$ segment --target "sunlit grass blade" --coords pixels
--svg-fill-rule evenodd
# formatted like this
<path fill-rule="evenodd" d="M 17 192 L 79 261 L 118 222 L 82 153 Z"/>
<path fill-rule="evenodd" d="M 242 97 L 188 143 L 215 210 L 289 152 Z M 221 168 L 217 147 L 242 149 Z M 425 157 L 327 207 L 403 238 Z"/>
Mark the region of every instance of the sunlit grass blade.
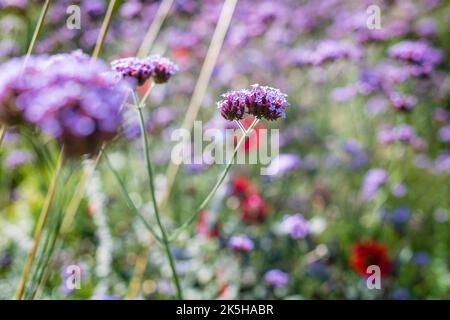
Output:
<path fill-rule="evenodd" d="M 48 217 L 50 206 L 55 193 L 58 178 L 60 174 L 63 162 L 64 154 L 64 148 L 61 148 L 60 154 L 59 154 L 54 174 L 50 184 L 44 204 L 39 217 L 35 231 L 34 240 L 31 248 L 28 254 L 16 294 L 15 298 L 19 300 L 22 298 L 26 285 L 36 252 L 41 238 L 45 223 Z"/>

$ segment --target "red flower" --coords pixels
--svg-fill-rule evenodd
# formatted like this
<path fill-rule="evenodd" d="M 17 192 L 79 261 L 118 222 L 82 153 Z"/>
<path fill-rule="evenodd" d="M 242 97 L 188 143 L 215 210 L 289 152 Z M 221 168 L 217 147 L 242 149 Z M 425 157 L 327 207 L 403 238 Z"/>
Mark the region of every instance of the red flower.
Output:
<path fill-rule="evenodd" d="M 353 247 L 350 262 L 351 267 L 362 276 L 370 276 L 370 273 L 367 273 L 367 268 L 371 265 L 377 265 L 380 269 L 382 276 L 387 275 L 391 272 L 392 263 L 385 246 L 375 241 L 370 240 L 366 241 L 360 242 Z"/>
<path fill-rule="evenodd" d="M 243 222 L 248 224 L 253 223 L 259 223 L 264 220 L 268 213 L 268 209 L 265 201 L 259 193 L 255 192 L 246 197 L 241 203 L 240 206 L 241 214 L 241 218 Z"/>
<path fill-rule="evenodd" d="M 208 218 L 208 213 L 206 210 L 202 210 L 199 214 L 199 215 L 196 227 L 196 233 L 203 236 L 207 238 L 216 238 L 218 237 L 220 233 L 219 226 L 217 223 L 211 223 L 209 216 Z"/>
<path fill-rule="evenodd" d="M 254 188 L 250 180 L 247 178 L 243 176 L 237 176 L 232 180 L 231 194 L 236 196 L 240 198 L 244 198 L 248 195 L 252 193 Z"/>

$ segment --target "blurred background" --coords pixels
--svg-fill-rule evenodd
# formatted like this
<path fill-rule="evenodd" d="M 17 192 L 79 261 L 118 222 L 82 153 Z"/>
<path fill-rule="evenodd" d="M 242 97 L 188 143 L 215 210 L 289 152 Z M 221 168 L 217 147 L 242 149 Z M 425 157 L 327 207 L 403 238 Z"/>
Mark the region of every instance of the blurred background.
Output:
<path fill-rule="evenodd" d="M 186 299 L 449 299 L 450 293 L 450 93 L 449 71 L 450 2 L 445 0 L 360 1 L 238 0 L 197 117 L 205 127 L 228 128 L 215 106 L 224 91 L 249 87 L 255 83 L 276 87 L 288 95 L 287 117 L 274 122 L 261 121 L 256 129 L 273 128 L 280 129 L 280 155 L 270 162 L 276 175 L 262 176 L 259 165 L 234 165 L 224 183 L 192 228 L 185 230 L 171 246 Z M 167 299 L 173 297 L 174 287 L 162 248 L 152 240 L 143 224 L 129 208 L 106 162 L 101 158 L 86 188 L 72 225 L 63 239 L 55 239 L 54 235 L 83 175 L 88 160 L 65 163 L 25 297 L 51 299 Z M 166 171 L 171 159 L 171 132 L 181 126 L 224 3 L 220 0 L 173 0 L 156 38 L 150 52 L 166 56 L 179 65 L 179 72 L 165 85 L 152 89 L 145 112 L 147 132 L 154 161 L 157 198 L 164 197 Z M 0 299 L 14 297 L 59 151 L 45 137 L 34 139 L 13 127 L 7 130 L 0 152 Z M 55 54 L 80 49 L 91 55 L 109 3 L 105 1 L 52 0 L 33 54 Z M 107 148 L 109 158 L 123 180 L 134 203 L 151 224 L 155 223 L 148 186 L 136 112 L 125 108 L 122 134 Z M 100 58 L 108 63 L 120 57 L 135 56 L 162 1 L 117 1 Z M 222 169 L 223 165 L 181 165 L 162 215 L 169 232 L 181 225 L 210 191 Z M 0 0 L 0 63 L 25 54 L 44 1 Z M 381 290 L 367 288 L 367 266 L 376 264 L 381 267 Z M 66 28 L 67 7 L 74 4 L 81 8 L 81 29 Z M 69 264 L 81 267 L 80 288 L 71 289 L 66 283 Z M 258 152 L 258 143 L 244 144 L 246 153 Z"/>

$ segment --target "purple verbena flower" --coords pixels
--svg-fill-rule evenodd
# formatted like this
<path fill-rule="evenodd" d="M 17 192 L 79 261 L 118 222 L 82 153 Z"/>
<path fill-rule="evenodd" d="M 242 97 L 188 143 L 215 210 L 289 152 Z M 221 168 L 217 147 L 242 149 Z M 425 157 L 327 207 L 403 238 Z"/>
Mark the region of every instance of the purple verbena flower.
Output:
<path fill-rule="evenodd" d="M 266 86 L 261 86 L 257 84 L 253 84 L 249 94 L 247 98 L 247 112 L 252 115 L 258 118 L 264 118 L 267 120 L 276 120 L 281 117 L 282 118 L 286 118 L 285 110 L 289 105 L 286 99 L 287 95 L 283 93 L 278 89 Z"/>
<path fill-rule="evenodd" d="M 288 215 L 284 217 L 280 225 L 280 229 L 281 233 L 285 234 L 289 234 L 292 238 L 296 240 L 305 238 L 310 232 L 310 223 L 300 214 L 296 214 L 292 215 Z"/>
<path fill-rule="evenodd" d="M 90 56 L 84 54 L 80 51 L 76 51 L 69 54 L 62 54 L 51 56 L 41 63 L 44 67 L 27 81 L 27 90 L 16 99 L 18 108 L 22 112 L 22 116 L 26 122 L 33 124 L 45 133 L 57 139 L 65 148 L 65 153 L 70 157 L 77 157 L 84 154 L 93 155 L 99 150 L 102 144 L 116 135 L 121 124 L 122 120 L 120 109 L 126 95 L 124 87 L 111 76 L 106 65 L 100 60 L 92 61 Z"/>
<path fill-rule="evenodd" d="M 285 154 L 281 154 L 276 157 L 272 159 L 269 165 L 266 170 L 266 175 L 277 176 L 281 176 L 287 173 L 292 170 L 294 170 L 300 167 L 302 162 L 300 157 L 296 154 L 292 153 L 287 153 Z"/>
<path fill-rule="evenodd" d="M 438 134 L 439 140 L 443 142 L 450 142 L 450 124 L 439 129 Z"/>
<path fill-rule="evenodd" d="M 156 56 L 151 56 L 143 60 L 152 66 L 152 78 L 155 83 L 159 84 L 167 82 L 172 76 L 178 72 L 178 66 L 166 57 Z"/>
<path fill-rule="evenodd" d="M 285 286 L 288 284 L 289 278 L 288 274 L 278 269 L 273 269 L 265 273 L 264 277 L 264 281 L 269 285 L 276 288 L 280 288 Z"/>
<path fill-rule="evenodd" d="M 410 111 L 415 107 L 417 103 L 417 99 L 413 96 L 410 96 L 402 94 L 398 92 L 392 92 L 389 96 L 389 98 L 391 102 L 393 107 L 398 111 Z"/>
<path fill-rule="evenodd" d="M 134 57 L 126 57 L 128 58 L 123 58 L 112 61 L 111 64 L 112 69 L 120 74 L 124 78 L 134 78 L 137 82 L 139 86 L 144 84 L 152 75 L 153 69 L 153 65 L 148 61 L 144 60 Z"/>
<path fill-rule="evenodd" d="M 111 68 L 122 76 L 122 78 L 132 78 L 136 80 L 138 85 L 143 85 L 151 77 L 155 83 L 159 84 L 167 82 L 178 70 L 178 66 L 167 58 L 155 55 L 143 59 L 132 57 L 118 59 L 111 62 Z"/>
<path fill-rule="evenodd" d="M 253 241 L 250 238 L 245 235 L 238 235 L 230 238 L 227 245 L 230 250 L 238 252 L 248 252 L 254 249 L 254 245 Z"/>
<path fill-rule="evenodd" d="M 5 167 L 11 170 L 16 168 L 26 163 L 32 162 L 33 158 L 33 157 L 31 153 L 25 150 L 23 150 L 18 149 L 12 151 L 8 154 L 4 160 L 4 163 Z"/>
<path fill-rule="evenodd" d="M 366 174 L 363 180 L 363 184 L 361 192 L 361 196 L 364 201 L 368 201 L 372 200 L 378 190 L 386 183 L 388 179 L 388 175 L 386 171 L 382 169 L 377 168 L 373 169 L 370 169 Z"/>
<path fill-rule="evenodd" d="M 249 93 L 247 90 L 241 89 L 243 90 L 231 91 L 226 93 L 222 95 L 223 99 L 217 103 L 217 105 L 223 118 L 230 121 L 239 120 L 243 118 L 245 114 L 247 102 L 246 103 Z"/>

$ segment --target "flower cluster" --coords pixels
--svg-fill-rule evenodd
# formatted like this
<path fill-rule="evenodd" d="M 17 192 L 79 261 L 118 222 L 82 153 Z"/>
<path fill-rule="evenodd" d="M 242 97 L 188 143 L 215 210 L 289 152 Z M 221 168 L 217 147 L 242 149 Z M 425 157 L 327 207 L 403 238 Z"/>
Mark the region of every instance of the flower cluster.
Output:
<path fill-rule="evenodd" d="M 5 67 L 12 69 L 13 81 L 2 82 L 0 86 L 0 119 L 10 124 L 30 124 L 37 127 L 43 132 L 57 139 L 65 148 L 66 156 L 75 157 L 85 154 L 93 155 L 97 152 L 103 143 L 115 136 L 122 122 L 120 109 L 125 97 L 125 90 L 108 72 L 107 66 L 99 60 L 91 61 L 90 57 L 77 50 L 69 54 L 62 54 L 46 57 L 31 57 L 28 62 L 27 67 L 23 68 L 23 58 L 13 62 Z"/>
<path fill-rule="evenodd" d="M 424 41 L 412 41 L 406 40 L 393 45 L 389 50 L 389 55 L 393 58 L 403 61 L 411 65 L 411 74 L 415 76 L 429 75 L 433 70 L 435 66 L 442 60 L 442 52 L 439 50 L 432 47 Z"/>
<path fill-rule="evenodd" d="M 279 118 L 286 118 L 285 110 L 289 105 L 286 99 L 287 95 L 283 93 L 279 90 L 271 87 L 254 84 L 250 90 L 243 89 L 226 93 L 222 96 L 224 98 L 216 104 L 220 110 L 221 114 L 225 119 L 230 121 L 242 119 L 246 113 L 260 119 L 263 118 L 267 120 L 276 120 Z"/>
<path fill-rule="evenodd" d="M 115 60 L 111 62 L 111 66 L 114 71 L 120 74 L 122 78 L 132 78 L 136 80 L 138 85 L 141 86 L 150 78 L 156 83 L 158 84 L 167 82 L 178 70 L 178 66 L 167 58 L 154 55 L 143 59 L 135 57 L 129 57 Z"/>
<path fill-rule="evenodd" d="M 388 179 L 388 175 L 386 171 L 382 169 L 377 168 L 375 169 L 370 169 L 366 174 L 364 178 L 361 194 L 363 200 L 368 201 L 372 199 L 375 195 L 378 190 L 386 183 Z"/>
<path fill-rule="evenodd" d="M 266 217 L 268 213 L 267 205 L 264 199 L 253 183 L 245 177 L 239 176 L 234 178 L 232 182 L 231 190 L 231 194 L 237 198 L 239 202 L 239 207 L 241 214 L 241 218 L 243 222 L 248 224 L 255 223 L 259 223 L 263 221 Z"/>

